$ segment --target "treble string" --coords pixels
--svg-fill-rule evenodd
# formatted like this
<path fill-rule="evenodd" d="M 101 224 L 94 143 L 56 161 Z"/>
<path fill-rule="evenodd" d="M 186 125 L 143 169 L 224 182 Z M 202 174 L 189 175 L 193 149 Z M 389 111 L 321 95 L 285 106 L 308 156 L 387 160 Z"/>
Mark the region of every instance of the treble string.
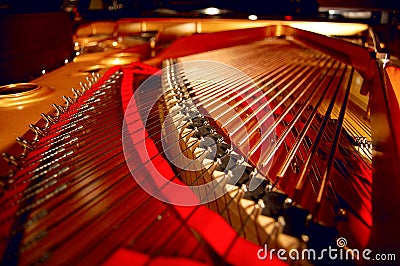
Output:
<path fill-rule="evenodd" d="M 291 90 L 265 115 L 257 122 L 262 124 L 268 121 L 272 114 L 275 113 L 278 108 L 285 103 L 287 103 L 287 101 L 297 90 L 302 87 L 307 80 L 313 75 L 314 77 L 303 89 L 299 96 L 297 96 L 295 100 L 292 101 L 291 105 L 286 109 L 291 110 L 298 101 L 311 87 L 314 81 L 318 79 L 318 75 L 316 75 L 319 71 L 319 69 L 314 69 L 314 71 L 311 71 Z M 274 125 L 265 133 L 263 135 L 256 145 L 249 150 L 249 156 L 252 156 L 254 153 L 267 138 L 269 135 L 279 122 L 280 121 L 274 121 Z M 256 129 L 254 127 L 238 144 L 240 147 L 247 140 L 250 135 L 256 133 Z M 260 106 L 260 109 L 255 112 L 255 115 L 262 110 Z M 323 63 L 325 67 L 325 64 L 329 61 L 326 59 Z M 279 117 L 283 117 L 282 115 Z"/>
<path fill-rule="evenodd" d="M 253 106 L 254 103 L 258 102 L 259 100 L 263 98 L 269 93 L 279 86 L 279 84 L 284 84 L 285 80 L 280 79 L 280 81 L 271 88 L 265 92 L 260 96 L 257 99 L 253 100 L 253 104 L 251 104 L 242 109 L 238 115 L 241 115 Z M 216 110 L 217 110 L 221 111 L 220 113 L 216 114 L 215 115 L 216 119 L 217 119 L 224 115 L 226 111 L 222 111 L 221 110 L 217 109 L 217 108 L 222 106 L 217 106 L 217 107 L 208 111 L 211 113 Z M 294 67 L 291 67 L 288 69 L 274 78 L 277 79 L 285 75 L 288 70 Z M 227 126 L 227 125 L 233 121 L 233 118 L 226 120 L 222 126 L 223 127 Z M 241 100 L 237 103 L 236 103 L 234 107 L 239 105 L 239 104 L 244 102 L 249 98 L 248 96 L 244 96 L 245 99 Z M 260 90 L 263 90 L 269 84 L 273 83 L 273 79 L 272 81 L 265 85 L 261 86 Z M 236 129 L 236 131 L 230 133 L 233 135 L 240 127 Z M 246 118 L 246 122 L 250 120 L 250 118 Z M 285 78 L 287 79 L 291 76 L 287 77 Z M 204 105 L 205 108 L 208 105 Z M 240 93 L 239 96 L 241 96 Z M 261 109 L 261 108 L 262 107 L 258 108 Z"/>
<path fill-rule="evenodd" d="M 308 108 L 313 98 L 317 95 L 318 89 L 324 81 L 324 77 L 326 77 L 332 68 L 333 68 L 334 64 L 332 64 L 329 69 L 321 78 L 315 86 L 316 89 L 311 93 L 309 95 L 305 102 L 303 103 L 301 108 L 295 113 L 293 118 L 280 135 L 271 148 L 269 153 L 265 154 L 266 155 L 260 157 L 261 165 L 264 167 L 269 164 L 270 160 L 274 157 L 272 155 L 277 151 L 282 143 L 286 138 L 289 133 L 295 126 L 299 120 L 304 111 Z M 274 128 L 275 130 L 277 124 L 283 120 L 289 110 L 291 110 L 294 106 L 292 103 L 279 117 L 275 119 Z M 255 144 L 253 151 L 256 151 L 263 142 L 258 142 L 261 144 Z M 271 134 L 269 129 L 265 135 L 266 137 L 262 136 L 262 140 L 266 139 L 269 134 Z M 293 157 L 296 152 L 297 152 L 297 148 L 293 148 L 296 146 L 292 146 L 293 153 Z M 324 88 L 323 94 L 328 91 L 329 85 Z M 281 165 L 287 165 L 287 161 L 291 161 L 291 158 L 286 160 Z M 336 71 L 328 83 L 329 84 L 333 81 L 333 77 Z M 309 87 L 315 84 L 311 82 Z M 282 176 L 278 174 L 277 177 L 279 178 Z M 314 111 L 318 109 L 317 105 Z M 294 101 L 295 104 L 298 101 Z M 306 89 L 303 91 L 307 91 Z"/>
<path fill-rule="evenodd" d="M 201 102 L 203 107 L 207 108 L 217 103 L 216 96 L 220 97 L 221 96 L 225 97 L 227 93 L 238 92 L 234 97 L 233 100 L 239 99 L 233 108 L 244 102 L 255 94 L 259 92 L 267 86 L 265 85 L 261 87 L 260 86 L 260 90 L 254 90 L 256 88 L 254 82 L 257 84 L 262 84 L 268 80 L 273 76 L 275 77 L 268 83 L 272 83 L 282 77 L 296 67 L 290 65 L 286 65 L 287 62 L 277 59 L 271 63 L 271 65 L 265 69 L 258 67 L 259 73 L 255 72 L 255 76 L 250 79 L 248 76 L 243 76 L 244 83 L 237 83 L 234 87 L 223 85 L 218 84 L 220 88 L 217 90 L 218 94 L 210 94 L 214 97 L 208 97 L 209 93 L 197 94 L 196 90 L 192 89 L 189 91 L 193 94 L 192 99 Z M 215 111 L 222 111 L 221 115 L 217 113 L 215 119 L 219 119 L 227 111 L 220 110 L 223 104 L 219 104 L 208 111 L 211 113 Z M 213 77 L 208 77 L 208 79 L 213 79 Z M 249 90 L 252 93 L 248 94 Z M 207 74 L 208 72 L 204 73 Z"/>
<path fill-rule="evenodd" d="M 276 84 L 266 91 L 265 94 L 255 99 L 252 103 L 248 104 L 245 108 L 242 109 L 238 115 L 242 115 L 245 112 L 252 108 L 257 104 L 258 104 L 261 99 L 265 99 L 269 93 L 278 88 L 282 84 L 286 84 L 282 88 L 271 97 L 268 97 L 266 101 L 261 103 L 261 105 L 257 108 L 255 112 L 251 112 L 249 116 L 245 118 L 244 122 L 231 132 L 232 135 L 238 132 L 247 123 L 257 116 L 262 111 L 269 107 L 270 103 L 283 92 L 300 77 L 309 70 L 311 66 L 306 68 L 299 72 L 297 70 L 293 72 L 289 75 L 282 79 Z M 225 127 L 233 121 L 229 120 L 222 125 Z M 241 143 L 243 144 L 245 140 L 242 140 Z M 287 80 L 292 79 L 289 81 Z"/>
<path fill-rule="evenodd" d="M 236 103 L 231 106 L 232 110 L 240 106 L 244 103 L 249 102 L 247 101 L 261 92 L 259 91 L 266 88 L 276 80 L 278 80 L 293 69 L 294 69 L 294 66 L 283 65 L 276 68 L 270 72 L 266 72 L 259 74 L 263 77 L 259 79 L 252 79 L 243 84 L 239 84 L 239 89 L 233 90 L 230 92 L 239 92 L 230 99 Z M 212 108 L 207 111 L 210 113 L 215 113 L 215 119 L 217 120 L 227 114 L 227 110 L 221 110 L 224 104 L 220 102 L 217 106 L 213 106 Z M 218 103 L 216 99 L 212 100 L 206 97 L 199 100 L 204 108 L 208 108 L 217 103 Z M 257 85 L 258 84 L 262 84 L 267 81 L 269 81 L 269 83 L 258 88 Z M 221 96 L 225 97 L 224 93 L 230 90 L 227 90 L 216 96 Z M 272 80 L 270 79 L 273 75 L 274 77 Z M 252 84 L 255 80 L 256 84 Z M 228 123 L 228 121 L 224 123 Z"/>
<path fill-rule="evenodd" d="M 221 114 L 217 114 L 216 116 L 219 117 L 217 116 L 221 116 Z M 247 110 L 243 110 L 242 109 L 242 113 L 245 111 Z M 231 121 L 229 121 L 224 124 L 227 124 L 229 122 Z M 246 109 L 250 108 L 248 107 L 246 107 Z M 222 110 L 221 113 L 224 113 Z M 272 90 L 267 91 L 269 92 Z M 232 134 L 236 132 L 234 132 L 232 133 L 231 131 Z M 282 89 L 281 92 L 283 91 Z M 283 102 L 282 100 L 281 103 Z M 259 110 L 261 109 L 260 107 Z M 255 100 L 254 102 L 256 102 Z"/>
<path fill-rule="evenodd" d="M 286 132 L 289 133 L 291 131 L 287 130 Z M 307 107 L 309 105 L 304 105 L 304 107 Z M 290 110 L 291 110 L 291 108 L 287 109 Z M 312 97 L 308 98 L 311 99 L 311 98 Z M 282 140 L 284 139 L 283 137 Z M 324 72 L 323 71 L 323 73 L 324 73 Z M 327 89 L 328 89 L 328 88 L 327 87 Z M 294 126 L 294 123 L 293 124 Z M 313 167 L 314 167 L 314 166 L 313 165 Z"/>
<path fill-rule="evenodd" d="M 245 222 L 244 224 L 246 224 Z M 225 207 L 225 209 L 226 209 L 226 208 Z"/>
<path fill-rule="evenodd" d="M 185 71 L 184 75 L 190 80 L 192 84 L 188 86 L 192 95 L 193 102 L 197 100 L 201 102 L 205 108 L 216 103 L 215 97 L 218 97 L 222 95 L 226 96 L 226 93 L 239 92 L 238 96 L 248 97 L 247 93 L 251 88 L 255 81 L 257 83 L 262 83 L 271 76 L 277 73 L 282 76 L 284 74 L 280 73 L 286 69 L 292 67 L 285 65 L 285 61 L 277 59 L 271 61 L 269 66 L 263 69 L 264 62 L 260 62 L 257 64 L 251 64 L 250 66 L 255 69 L 251 79 L 246 74 L 238 75 L 237 71 L 229 70 L 229 72 L 234 72 L 234 78 L 227 77 L 228 82 L 223 82 L 217 76 L 213 76 L 212 72 L 207 71 L 202 71 L 196 76 Z M 208 80 L 212 84 L 209 86 L 192 82 L 194 81 L 204 79 Z M 221 107 L 219 105 L 214 108 L 217 109 Z M 244 89 L 247 85 L 250 88 Z M 219 75 L 220 71 L 215 74 Z"/>

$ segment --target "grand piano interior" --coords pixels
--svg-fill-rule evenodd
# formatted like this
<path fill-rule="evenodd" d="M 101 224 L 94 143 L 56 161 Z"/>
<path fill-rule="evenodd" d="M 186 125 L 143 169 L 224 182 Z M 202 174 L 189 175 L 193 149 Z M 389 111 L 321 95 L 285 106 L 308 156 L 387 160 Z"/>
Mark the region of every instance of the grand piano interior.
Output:
<path fill-rule="evenodd" d="M 398 228 L 400 196 L 400 8 L 396 1 L 358 0 L 216 1 L 73 0 L 55 1 L 0 0 L 1 45 L 0 50 L 0 225 L 0 256 L 2 265 L 60 264 L 151 265 L 186 264 L 190 265 L 327 264 L 375 264 L 379 262 L 396 265 L 400 259 L 400 232 Z"/>

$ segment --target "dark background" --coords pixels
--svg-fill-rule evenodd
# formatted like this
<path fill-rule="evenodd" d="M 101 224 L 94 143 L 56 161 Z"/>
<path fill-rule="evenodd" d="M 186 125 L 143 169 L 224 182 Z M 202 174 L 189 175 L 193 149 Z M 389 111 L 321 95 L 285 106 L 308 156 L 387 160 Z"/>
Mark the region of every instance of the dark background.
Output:
<path fill-rule="evenodd" d="M 234 0 L 91 0 L 0 0 L 0 85 L 18 82 L 26 82 L 40 76 L 42 70 L 50 71 L 64 64 L 65 59 L 71 60 L 74 55 L 72 39 L 73 32 L 79 25 L 95 20 L 115 20 L 125 17 L 212 17 L 201 11 L 206 7 L 215 7 L 222 9 L 222 14 L 213 17 L 228 18 L 240 18 L 247 19 L 248 15 L 253 14 L 257 15 L 259 19 L 276 19 L 322 21 L 349 21 L 339 12 L 366 10 L 372 15 L 366 19 L 356 18 L 356 22 L 366 23 L 374 27 L 379 37 L 386 45 L 385 49 L 389 53 L 400 57 L 400 0 Z M 327 12 L 330 8 L 340 11 L 332 16 Z"/>
<path fill-rule="evenodd" d="M 309 16 L 315 15 L 316 11 L 319 7 L 329 7 L 359 9 L 376 11 L 387 10 L 395 10 L 400 11 L 400 0 L 260 0 L 183 0 L 98 0 L 94 2 L 102 2 L 105 9 L 109 10 L 115 3 L 121 4 L 124 6 L 117 10 L 139 16 L 158 8 L 166 8 L 181 12 L 185 12 L 197 9 L 211 6 L 228 9 L 237 12 L 256 12 L 260 15 L 284 15 L 300 13 L 300 15 Z M 82 12 L 88 10 L 92 0 L 0 0 L 0 9 L 4 12 L 17 12 L 24 13 L 57 11 L 70 5 L 78 6 Z"/>

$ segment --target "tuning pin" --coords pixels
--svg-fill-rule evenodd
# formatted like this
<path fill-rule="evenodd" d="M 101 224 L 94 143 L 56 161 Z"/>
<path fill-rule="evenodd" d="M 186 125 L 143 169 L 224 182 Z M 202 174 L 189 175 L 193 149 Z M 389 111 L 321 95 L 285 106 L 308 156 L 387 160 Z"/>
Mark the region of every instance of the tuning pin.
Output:
<path fill-rule="evenodd" d="M 27 150 L 33 150 L 33 145 L 25 140 L 19 137 L 17 137 L 16 140 L 17 142 L 24 150 L 21 155 L 21 157 L 25 157 Z"/>
<path fill-rule="evenodd" d="M 87 85 L 87 84 L 80 82 L 80 85 L 82 93 L 85 93 L 89 88 Z"/>
<path fill-rule="evenodd" d="M 35 137 L 34 141 L 38 141 L 39 137 L 40 136 L 38 135 L 43 136 L 45 135 L 43 131 L 37 126 L 33 125 L 35 124 L 30 124 L 29 126 L 31 130 L 35 133 Z"/>
<path fill-rule="evenodd" d="M 92 83 L 96 83 L 98 79 L 99 75 L 97 72 L 97 74 L 93 72 L 92 71 L 90 79 Z"/>
<path fill-rule="evenodd" d="M 116 82 L 116 80 L 114 79 L 110 79 L 112 78 L 109 79 L 104 83 L 109 84 L 115 84 Z"/>
<path fill-rule="evenodd" d="M 100 74 L 98 73 L 93 73 L 96 79 L 96 83 L 100 78 Z M 121 70 L 120 72 L 121 76 L 123 72 Z"/>
<path fill-rule="evenodd" d="M 17 159 L 13 156 L 6 153 L 2 153 L 2 156 L 5 161 L 10 164 L 16 166 L 18 166 L 18 163 Z"/>
<path fill-rule="evenodd" d="M 66 104 L 65 109 L 66 110 L 68 110 L 70 106 L 70 105 L 74 103 L 72 99 L 71 98 L 66 96 L 62 96 L 62 100 L 63 98 Z"/>
<path fill-rule="evenodd" d="M 75 101 L 78 97 L 82 96 L 82 92 L 76 89 L 72 88 L 71 89 L 74 95 L 74 97 Z"/>
<path fill-rule="evenodd" d="M 65 111 L 62 106 L 58 105 L 54 103 L 52 105 L 56 112 L 57 112 L 56 115 L 57 119 L 62 113 L 66 112 Z"/>
<path fill-rule="evenodd" d="M 63 99 L 67 101 L 71 104 L 74 104 L 76 102 L 75 99 L 68 96 L 62 96 Z"/>
<path fill-rule="evenodd" d="M 92 83 L 91 79 L 89 78 L 91 77 L 87 77 L 85 78 L 89 87 L 91 87 Z"/>
<path fill-rule="evenodd" d="M 48 129 L 51 125 L 55 123 L 52 117 L 43 113 L 41 115 L 44 120 L 45 120 L 46 124 L 44 128 L 44 129 Z"/>

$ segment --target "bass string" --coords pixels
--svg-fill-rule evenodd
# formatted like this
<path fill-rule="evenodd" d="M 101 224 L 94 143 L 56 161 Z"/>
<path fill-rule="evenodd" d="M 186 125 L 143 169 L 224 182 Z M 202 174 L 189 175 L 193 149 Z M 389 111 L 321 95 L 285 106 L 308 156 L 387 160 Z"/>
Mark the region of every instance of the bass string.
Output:
<path fill-rule="evenodd" d="M 35 149 L 47 148 L 52 144 L 57 144 L 60 140 L 64 140 L 66 136 L 68 136 L 69 132 L 59 134 L 59 132 L 68 130 L 70 128 L 76 126 L 77 123 L 79 123 L 88 118 L 88 116 L 85 116 L 81 113 L 83 112 L 93 110 L 93 106 L 90 106 L 86 104 L 82 108 L 81 112 L 77 113 L 75 109 L 71 108 L 70 112 L 75 113 L 71 116 L 65 117 L 61 117 L 57 121 L 57 125 L 53 125 L 52 127 L 47 130 L 47 135 L 57 135 L 52 138 L 42 138 L 41 141 L 34 145 Z M 33 161 L 36 161 L 38 158 L 38 156 L 31 156 L 28 158 L 23 160 L 23 164 L 29 164 Z M 40 156 L 44 156 L 53 150 L 46 150 L 46 152 L 38 154 Z M 70 123 L 66 123 L 67 120 Z M 29 159 L 33 159 L 30 162 Z M 108 104 L 112 104 L 112 102 Z"/>
<path fill-rule="evenodd" d="M 251 46 L 234 47 L 211 51 L 203 53 L 187 56 L 179 59 L 184 61 L 201 60 L 210 60 L 210 58 L 214 61 L 221 62 L 239 68 L 247 62 L 251 65 L 254 62 L 266 62 L 265 58 L 270 58 L 274 59 L 275 55 L 283 56 L 283 59 L 287 58 L 291 59 L 294 58 L 290 55 L 295 55 L 300 58 L 304 53 L 304 49 L 300 46 L 293 43 L 285 42 L 290 45 L 283 46 L 279 45 L 273 45 L 274 41 L 265 41 L 259 45 Z M 229 57 L 225 56 L 228 54 L 232 56 Z M 310 49 L 306 52 L 310 53 Z M 312 54 L 316 51 L 311 51 Z"/>
<path fill-rule="evenodd" d="M 288 167 L 290 162 L 293 158 L 296 153 L 297 153 L 299 145 L 303 141 L 306 136 L 306 134 L 311 126 L 314 119 L 317 114 L 317 111 L 322 103 L 325 96 L 331 88 L 331 84 L 334 82 L 334 78 L 337 74 L 340 68 L 340 65 L 334 69 L 334 74 L 329 79 L 318 99 L 317 103 L 315 103 L 312 111 L 310 115 L 304 125 L 302 130 L 300 134 L 297 138 L 295 143 L 292 147 L 290 152 L 283 163 L 282 163 L 277 175 L 278 178 L 282 178 L 284 175 Z M 293 127 L 295 122 L 300 118 L 301 113 L 300 112 L 296 115 L 296 119 L 292 121 L 291 125 L 289 128 Z M 303 111 L 308 107 L 304 104 L 301 110 Z M 290 132 L 287 129 L 286 133 Z M 311 101 L 311 98 L 308 99 Z M 313 95 L 317 95 L 316 93 Z M 282 140 L 283 142 L 283 137 Z"/>
<path fill-rule="evenodd" d="M 193 183 L 195 183 L 201 178 L 202 178 L 203 175 L 205 173 L 209 171 L 209 169 L 207 169 L 207 170 L 203 172 L 203 174 L 202 173 L 197 179 L 196 177 L 196 181 L 195 179 Z M 214 191 L 210 191 L 208 194 L 212 193 Z M 229 202 L 228 206 L 230 204 Z M 199 155 L 198 157 L 200 157 Z M 223 211 L 222 212 L 223 214 Z"/>
<path fill-rule="evenodd" d="M 149 106 L 148 108 L 150 108 Z"/>
<path fill-rule="evenodd" d="M 295 188 L 295 196 L 296 196 L 302 191 L 305 181 L 306 173 L 309 165 L 313 159 L 317 151 L 320 142 L 325 130 L 329 118 L 335 102 L 340 90 L 345 74 L 347 70 L 347 65 L 345 65 L 345 68 L 342 73 L 339 80 L 338 84 L 335 89 L 333 97 L 331 98 L 329 106 L 325 113 L 325 115 L 322 122 L 314 142 L 310 153 L 305 163 L 302 171 L 298 181 Z"/>
<path fill-rule="evenodd" d="M 34 162 L 41 161 L 45 160 L 49 160 L 53 157 L 51 156 L 55 157 L 63 151 L 66 152 L 65 147 L 68 144 L 76 143 L 78 140 L 78 136 L 81 141 L 82 146 L 86 140 L 90 141 L 91 136 L 87 133 L 102 133 L 101 138 L 106 140 L 108 136 L 104 136 L 107 131 L 101 127 L 96 127 L 96 122 L 99 117 L 94 116 L 92 117 L 86 117 L 87 123 L 81 124 L 83 125 L 74 124 L 75 127 L 68 126 L 69 132 L 63 134 L 63 138 L 60 138 L 57 142 L 51 143 L 51 141 L 46 141 L 46 144 L 38 145 L 40 149 L 41 148 L 49 148 L 45 152 L 36 154 L 30 158 L 25 163 L 29 165 Z M 28 179 L 13 179 L 13 182 L 10 188 L 15 188 L 16 186 L 24 184 L 32 179 L 36 178 L 41 175 L 38 173 L 32 177 Z M 111 112 L 104 116 L 98 115 L 104 118 L 112 118 L 113 114 Z M 109 125 L 107 124 L 106 126 L 110 126 L 116 124 L 112 120 Z M 92 149 L 92 146 L 88 145 L 88 150 Z M 52 162 L 57 164 L 57 159 Z M 64 131 L 62 127 L 58 129 Z M 76 134 L 81 134 L 77 136 Z M 23 178 L 23 176 L 20 177 Z"/>
<path fill-rule="evenodd" d="M 313 68 L 310 66 L 300 71 L 298 67 L 296 67 L 296 71 L 294 71 L 281 80 L 280 78 L 280 81 L 267 91 L 265 92 L 265 96 L 268 100 L 260 106 L 257 108 L 256 112 L 254 112 L 248 117 L 246 117 L 246 121 L 256 117 L 259 113 L 262 110 L 269 106 L 269 105 L 273 100 L 284 92 L 296 81 L 305 73 L 310 69 Z M 251 108 L 253 108 L 255 104 L 257 104 L 259 100 L 263 99 L 261 98 L 257 98 L 250 104 L 246 108 L 246 109 Z M 282 88 L 277 91 L 273 96 L 269 97 L 267 97 L 274 89 L 278 89 L 282 84 L 286 84 Z M 237 132 L 238 130 L 237 128 L 233 133 Z M 300 84 L 305 81 L 301 80 Z M 227 125 L 229 121 L 224 124 Z M 242 110 L 243 113 L 246 110 Z"/>
<path fill-rule="evenodd" d="M 366 140 L 366 143 L 371 140 L 371 133 L 370 128 L 367 127 L 365 119 L 361 120 L 362 115 L 357 109 L 353 108 L 352 109 L 350 103 L 345 114 L 345 117 L 343 123 L 344 127 L 348 133 L 353 139 L 353 141 L 357 142 L 359 140 Z M 338 108 L 335 108 L 332 113 L 333 113 L 334 117 L 338 117 L 339 116 L 339 112 Z M 366 149 L 367 151 L 370 149 Z"/>
<path fill-rule="evenodd" d="M 311 123 L 312 126 L 310 127 L 314 127 L 314 131 L 318 132 L 316 131 L 319 129 L 315 128 L 317 126 L 313 124 L 312 125 Z M 326 143 L 329 143 L 326 141 L 322 143 L 326 146 Z M 335 197 L 335 193 L 332 193 L 332 196 Z M 300 113 L 301 113 L 304 111 L 302 110 Z M 329 126 L 328 129 L 329 130 L 330 130 Z M 316 109 L 315 107 L 314 111 Z M 337 200 L 334 201 L 337 202 Z M 287 132 L 289 132 L 288 130 Z M 300 143 L 299 141 L 298 143 Z M 304 143 L 303 141 L 302 143 Z M 337 205 L 336 203 L 335 205 Z M 317 106 L 316 105 L 316 107 L 317 107 Z M 305 109 L 305 108 L 304 107 L 304 109 Z M 297 129 L 296 128 L 296 130 L 297 130 Z M 301 153 L 300 152 L 300 154 L 301 154 Z M 315 171 L 314 170 L 314 172 L 315 172 Z M 311 176 L 312 176 L 312 175 L 311 174 Z M 278 180 L 279 180 L 279 179 L 278 178 Z M 277 182 L 276 181 L 276 183 L 277 183 Z M 333 191 L 333 190 L 332 189 L 332 191 Z"/>
<path fill-rule="evenodd" d="M 161 246 L 163 246 L 162 244 Z"/>
<path fill-rule="evenodd" d="M 272 74 L 278 73 L 278 76 L 276 76 L 268 83 L 272 83 L 276 80 L 281 77 L 286 73 L 290 71 L 291 68 L 295 68 L 294 67 L 293 65 L 287 65 L 289 66 L 284 66 L 286 69 L 285 71 L 277 71 L 276 68 L 272 68 L 272 72 L 263 75 L 266 76 L 260 83 L 261 83 L 266 80 L 264 79 L 266 78 L 268 79 L 271 75 Z M 208 107 L 208 104 L 205 104 L 209 101 L 211 101 L 211 103 L 214 103 L 213 99 L 207 98 L 209 99 L 202 99 L 203 106 Z M 239 96 L 243 96 L 247 91 L 245 91 Z M 262 72 L 265 69 L 261 69 Z M 222 91 L 225 93 L 226 91 L 227 90 Z M 285 59 L 282 61 L 285 61 L 286 57 Z M 264 88 L 265 86 L 261 87 Z M 217 105 L 217 107 L 216 110 L 218 107 Z M 288 69 L 286 68 L 290 68 Z M 292 62 L 293 64 L 293 61 Z"/>
<path fill-rule="evenodd" d="M 358 198 L 362 203 L 364 198 L 368 197 L 372 193 L 368 192 L 370 186 L 368 182 L 361 182 L 361 184 L 359 183 L 358 182 L 359 186 L 350 186 L 350 190 L 351 189 L 356 192 L 355 193 Z M 340 205 L 338 200 L 337 199 L 335 191 L 332 186 L 333 185 L 329 184 L 329 189 L 333 192 L 332 197 L 333 197 L 335 198 L 334 203 L 335 209 L 339 214 L 339 209 Z M 334 162 L 335 166 L 338 171 L 343 169 L 347 172 L 350 173 L 351 171 L 346 164 L 337 164 L 336 157 Z M 328 140 L 322 141 L 322 149 L 324 150 L 331 151 L 327 144 L 332 142 L 331 138 Z M 327 135 L 333 136 L 335 132 L 333 132 L 333 128 L 329 127 L 325 130 L 325 131 Z M 313 129 L 316 133 L 318 130 L 318 128 L 313 125 Z M 323 175 L 319 174 L 319 178 Z M 313 177 L 309 174 L 309 178 Z M 317 179 L 319 185 L 320 182 L 318 178 L 318 180 Z M 367 224 L 364 220 L 363 223 Z M 347 148 L 349 146 L 345 144 Z M 347 175 L 344 177 L 348 177 Z M 325 137 L 324 135 L 323 138 Z M 319 168 L 318 171 L 320 170 Z"/>
<path fill-rule="evenodd" d="M 349 117 L 349 119 L 345 119 L 347 129 L 348 128 L 352 128 L 355 136 L 362 136 L 369 137 L 370 139 L 371 132 L 370 134 L 371 129 L 366 124 L 366 119 L 362 119 L 363 116 L 365 116 L 365 113 L 358 109 L 360 108 L 355 108 L 349 101 L 349 105 L 348 108 L 349 112 L 346 112 L 346 117 Z M 335 115 L 338 116 L 338 113 L 336 109 L 335 111 Z M 353 124 L 354 122 L 356 125 L 355 127 Z M 349 122 L 351 121 L 352 123 Z"/>
<path fill-rule="evenodd" d="M 368 168 L 371 169 L 372 153 L 371 128 L 366 125 L 370 123 L 366 119 L 361 118 L 365 116 L 365 112 L 362 112 L 359 108 L 355 108 L 354 105 L 349 102 L 348 107 L 348 112 L 346 112 L 344 120 L 344 127 L 346 131 L 356 144 L 358 151 L 355 152 L 360 152 L 360 148 L 364 156 L 362 156 L 363 160 Z M 334 111 L 336 118 L 339 114 L 337 110 Z"/>
<path fill-rule="evenodd" d="M 273 66 L 271 68 L 271 64 L 274 65 L 279 66 L 279 61 L 284 63 L 289 62 L 301 64 L 305 62 L 307 57 L 312 57 L 316 52 L 309 53 L 305 53 L 300 49 L 281 49 L 280 51 L 272 54 L 267 53 L 254 59 L 237 60 L 236 58 L 224 56 L 223 58 L 213 58 L 212 53 L 207 53 L 207 58 L 211 58 L 214 60 L 228 65 L 243 72 L 249 76 L 253 78 L 255 74 L 261 70 L 256 66 L 261 66 L 262 70 L 268 71 L 273 70 Z M 250 67 L 243 68 L 247 61 L 249 66 Z M 178 62 L 187 60 L 188 59 L 182 58 Z M 207 73 L 207 75 L 211 74 L 218 75 L 218 73 Z M 195 57 L 191 59 L 196 59 Z"/>
<path fill-rule="evenodd" d="M 313 174 L 309 174 L 310 182 L 308 183 L 312 183 L 311 177 L 318 183 L 321 177 L 320 168 L 315 160 L 311 163 L 310 169 Z M 291 138 L 287 138 L 289 145 L 285 142 L 283 142 L 285 149 L 288 154 L 290 150 L 294 143 L 292 140 L 296 140 L 296 136 L 298 136 L 299 132 L 297 128 L 293 126 L 293 130 L 297 133 L 296 134 L 290 129 Z M 336 206 L 336 210 L 339 203 L 334 189 L 331 185 L 329 188 L 329 194 L 327 194 L 328 197 L 333 206 Z M 311 145 L 306 142 L 302 142 L 303 149 L 308 152 L 310 151 Z M 299 155 L 299 159 L 303 162 L 305 158 L 301 149 L 300 148 L 300 152 L 296 153 Z M 296 161 L 295 162 L 296 166 L 301 166 L 302 163 L 299 163 L 297 155 L 292 159 Z M 311 128 L 315 131 L 319 130 L 316 125 L 312 124 Z M 274 182 L 273 187 L 277 186 L 278 180 Z M 313 190 L 316 194 L 316 190 L 315 186 L 311 186 Z M 295 206 L 296 202 L 294 199 L 291 204 Z M 326 147 L 326 142 L 323 142 L 325 149 Z M 294 111 L 292 109 L 291 112 L 293 114 Z M 283 123 L 287 126 L 286 122 Z M 307 196 L 311 196 L 308 193 Z M 304 189 L 304 193 L 306 193 Z"/>
<path fill-rule="evenodd" d="M 354 68 L 351 68 L 350 76 L 348 82 L 345 92 L 344 98 L 341 104 L 341 108 L 336 128 L 336 130 L 332 145 L 331 146 L 329 156 L 327 161 L 327 165 L 324 172 L 323 179 L 322 177 L 320 188 L 318 193 L 316 202 L 315 207 L 312 213 L 316 218 L 320 211 L 322 202 L 323 202 L 327 187 L 331 178 L 331 172 L 334 164 L 335 156 L 336 151 L 339 143 L 339 138 L 341 134 L 343 121 L 347 106 L 348 99 L 350 94 L 351 84 L 354 72 Z"/>
<path fill-rule="evenodd" d="M 317 94 L 322 85 L 325 80 L 321 79 L 315 86 L 316 89 L 311 93 L 303 104 L 301 108 L 295 113 L 293 118 L 291 122 L 286 126 L 284 130 L 279 137 L 275 142 L 273 148 L 270 153 L 265 155 L 265 156 L 260 158 L 263 166 L 267 165 L 272 158 L 271 155 L 275 153 L 291 130 L 295 128 L 295 126 L 299 120 L 310 104 L 312 100 Z M 287 108 L 275 121 L 283 121 L 284 116 L 289 112 L 293 110 L 292 108 Z M 321 97 L 323 98 L 324 93 L 326 93 L 329 88 L 329 84 L 333 81 L 333 76 L 325 87 Z M 333 68 L 333 63 L 332 65 L 323 77 L 329 77 L 328 74 Z M 282 166 L 286 165 L 290 159 L 286 159 Z M 316 113 L 316 110 L 318 110 L 318 105 L 316 105 L 313 112 Z M 297 153 L 297 148 L 293 147 L 293 153 Z M 303 138 L 300 138 L 298 142 L 302 142 Z M 278 179 L 280 176 L 278 174 Z"/>
<path fill-rule="evenodd" d="M 330 129 L 329 127 L 328 130 Z M 331 151 L 332 153 L 332 148 Z M 326 144 L 325 142 L 324 144 Z M 337 201 L 337 200 L 336 199 L 336 201 Z"/>
<path fill-rule="evenodd" d="M 263 44 L 253 48 L 237 47 L 232 47 L 215 50 L 188 56 L 183 57 L 179 58 L 184 61 L 191 61 L 200 60 L 209 61 L 211 57 L 215 61 L 220 61 L 221 57 L 226 60 L 226 53 L 230 53 L 231 51 L 235 51 L 235 57 L 242 62 L 247 62 L 247 60 L 256 61 L 261 59 L 257 51 L 267 56 L 271 53 L 278 53 L 282 50 L 277 47 L 273 47 L 269 45 Z"/>

